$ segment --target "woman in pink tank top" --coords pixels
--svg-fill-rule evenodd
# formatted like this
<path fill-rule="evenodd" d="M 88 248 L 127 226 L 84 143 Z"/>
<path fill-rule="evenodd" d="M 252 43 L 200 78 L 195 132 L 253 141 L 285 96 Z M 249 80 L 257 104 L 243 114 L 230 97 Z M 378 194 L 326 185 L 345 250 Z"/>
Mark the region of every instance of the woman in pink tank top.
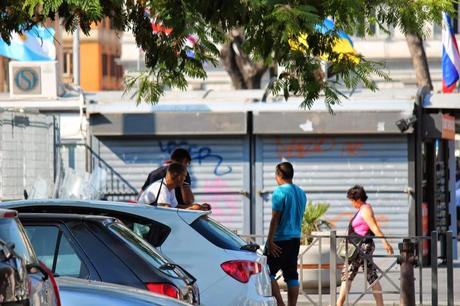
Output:
<path fill-rule="evenodd" d="M 378 280 L 377 269 L 372 259 L 372 255 L 375 249 L 375 245 L 372 238 L 364 238 L 357 244 L 359 251 L 357 256 L 350 260 L 347 267 L 346 265 L 342 271 L 341 278 L 342 281 L 339 296 L 337 302 L 337 306 L 342 306 L 350 289 L 352 282 L 361 266 L 364 268 L 365 262 L 367 269 L 367 281 L 372 287 L 373 294 L 376 301 L 377 306 L 383 306 L 383 298 L 381 285 Z M 374 213 L 371 205 L 366 202 L 368 197 L 363 187 L 358 185 L 354 186 L 347 191 L 347 196 L 352 206 L 358 210 L 350 222 L 348 235 L 356 237 L 363 236 L 369 236 L 384 237 L 384 235 L 375 219 Z M 386 239 L 382 239 L 384 248 L 389 255 L 393 255 L 393 249 Z"/>

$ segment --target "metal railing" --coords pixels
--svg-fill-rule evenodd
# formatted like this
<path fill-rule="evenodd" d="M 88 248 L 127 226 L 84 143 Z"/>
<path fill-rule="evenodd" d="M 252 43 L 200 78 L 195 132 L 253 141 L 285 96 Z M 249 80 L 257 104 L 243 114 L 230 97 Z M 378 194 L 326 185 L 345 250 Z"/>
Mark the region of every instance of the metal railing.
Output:
<path fill-rule="evenodd" d="M 75 143 L 68 144 L 64 143 L 60 143 L 56 146 L 65 148 L 74 147 L 83 147 L 86 153 L 89 158 L 89 167 L 92 171 L 98 167 L 102 168 L 107 172 L 107 176 L 105 189 L 103 193 L 103 198 L 113 200 L 135 200 L 138 194 L 138 190 L 119 173 L 98 154 L 90 147 L 86 144 L 82 143 L 75 144 Z"/>
<path fill-rule="evenodd" d="M 446 269 L 446 301 L 441 301 L 450 306 L 454 305 L 453 264 L 453 237 L 450 231 L 440 234 L 436 231 L 432 231 L 431 236 L 386 236 L 387 240 L 391 241 L 395 251 L 394 255 L 375 254 L 372 258 L 379 275 L 376 281 L 385 280 L 385 288 L 381 292 L 386 300 L 398 303 L 401 295 L 401 281 L 408 281 L 417 282 L 415 292 L 418 305 L 428 305 L 438 306 L 440 293 L 438 286 L 439 278 L 439 268 Z M 342 260 L 336 255 L 338 238 L 350 241 L 351 236 L 340 235 L 334 230 L 328 235 L 309 235 L 314 241 L 299 252 L 298 261 L 299 270 L 300 292 L 312 305 L 323 305 L 324 299 L 324 294 L 329 294 L 327 305 L 336 305 L 337 299 L 337 285 L 341 285 L 337 280 L 337 272 L 343 268 L 348 269 L 348 259 Z M 400 279 L 400 270 L 399 265 L 400 255 L 395 255 L 398 251 L 394 244 L 403 240 L 407 239 L 415 244 L 419 255 L 415 257 L 415 262 L 417 274 L 414 280 Z M 317 276 L 317 286 L 311 290 L 304 289 L 304 275 L 303 271 L 305 266 L 304 257 L 316 246 L 319 254 L 317 262 L 308 264 L 308 269 L 316 270 Z M 364 276 L 362 289 L 357 291 L 350 290 L 344 305 L 356 305 L 367 295 L 372 294 L 372 285 L 366 284 L 366 261 L 363 272 Z M 431 248 L 430 267 L 424 268 L 423 264 L 423 241 L 428 241 Z M 249 242 L 265 242 L 265 235 L 239 235 Z M 445 258 L 438 257 L 439 237 L 445 239 Z M 329 243 L 329 254 L 328 262 L 323 261 L 324 240 Z M 329 270 L 329 288 L 323 286 L 323 270 Z M 375 239 L 377 244 L 381 237 L 362 237 Z M 357 277 L 351 289 L 356 289 Z M 379 266 L 378 262 L 384 262 L 387 266 Z M 282 275 L 277 275 L 277 281 Z M 391 274 L 398 274 L 391 278 Z M 440 265 L 441 259 L 445 261 Z M 394 297 L 387 299 L 389 295 Z"/>

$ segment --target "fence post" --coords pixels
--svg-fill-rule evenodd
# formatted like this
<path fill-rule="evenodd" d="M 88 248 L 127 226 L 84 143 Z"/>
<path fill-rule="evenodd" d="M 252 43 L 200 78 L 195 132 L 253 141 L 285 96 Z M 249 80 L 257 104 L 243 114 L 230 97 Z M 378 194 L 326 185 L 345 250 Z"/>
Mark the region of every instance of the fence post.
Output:
<path fill-rule="evenodd" d="M 405 306 L 415 306 L 415 287 L 414 268 L 414 264 L 417 259 L 415 255 L 415 244 L 409 239 L 404 239 L 402 243 L 399 243 L 400 254 L 398 257 L 398 262 L 400 265 L 400 305 Z"/>
<path fill-rule="evenodd" d="M 432 231 L 431 234 L 431 262 L 432 278 L 431 276 L 432 284 L 432 306 L 437 306 L 438 304 L 438 273 L 437 264 L 438 266 L 437 259 L 438 255 L 437 254 L 438 236 L 438 232 L 436 231 Z"/>
<path fill-rule="evenodd" d="M 330 305 L 336 305 L 336 289 L 337 285 L 336 276 L 336 271 L 337 267 L 336 262 L 336 232 L 335 230 L 331 230 L 330 235 L 330 287 Z"/>
<path fill-rule="evenodd" d="M 446 254 L 447 274 L 447 284 L 448 306 L 453 306 L 454 304 L 453 283 L 453 245 L 452 247 L 453 241 L 452 233 L 451 231 L 447 231 L 445 236 L 446 240 L 446 249 L 445 256 Z"/>

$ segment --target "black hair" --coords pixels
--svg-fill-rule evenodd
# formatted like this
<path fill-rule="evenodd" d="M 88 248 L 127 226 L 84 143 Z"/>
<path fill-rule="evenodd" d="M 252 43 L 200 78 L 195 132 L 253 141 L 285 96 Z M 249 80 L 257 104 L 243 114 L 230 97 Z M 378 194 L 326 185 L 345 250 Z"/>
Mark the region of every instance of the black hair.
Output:
<path fill-rule="evenodd" d="M 176 162 L 181 162 L 185 160 L 187 160 L 191 162 L 192 160 L 191 156 L 187 150 L 182 148 L 176 148 L 172 153 L 170 157 L 170 159 Z"/>
<path fill-rule="evenodd" d="M 174 178 L 178 177 L 179 175 L 183 175 L 187 173 L 187 168 L 183 165 L 182 164 L 173 162 L 174 163 L 169 164 L 167 171 L 170 175 Z"/>
<path fill-rule="evenodd" d="M 368 197 L 365 190 L 364 190 L 363 186 L 359 185 L 355 185 L 347 191 L 347 198 L 353 200 L 361 200 L 362 202 L 366 202 L 368 198 Z"/>
<path fill-rule="evenodd" d="M 276 175 L 284 179 L 285 179 L 289 180 L 293 178 L 294 174 L 294 170 L 292 164 L 288 162 L 281 162 L 283 163 L 279 163 L 276 167 Z"/>

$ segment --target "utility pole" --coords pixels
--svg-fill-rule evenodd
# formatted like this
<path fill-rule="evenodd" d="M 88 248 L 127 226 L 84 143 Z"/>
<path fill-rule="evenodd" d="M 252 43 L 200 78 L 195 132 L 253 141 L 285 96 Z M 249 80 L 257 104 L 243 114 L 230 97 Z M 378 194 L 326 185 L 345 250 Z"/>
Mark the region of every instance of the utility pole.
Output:
<path fill-rule="evenodd" d="M 73 61 L 72 59 L 73 67 L 73 83 L 79 87 L 80 85 L 80 28 L 81 27 L 77 26 L 73 33 Z"/>

